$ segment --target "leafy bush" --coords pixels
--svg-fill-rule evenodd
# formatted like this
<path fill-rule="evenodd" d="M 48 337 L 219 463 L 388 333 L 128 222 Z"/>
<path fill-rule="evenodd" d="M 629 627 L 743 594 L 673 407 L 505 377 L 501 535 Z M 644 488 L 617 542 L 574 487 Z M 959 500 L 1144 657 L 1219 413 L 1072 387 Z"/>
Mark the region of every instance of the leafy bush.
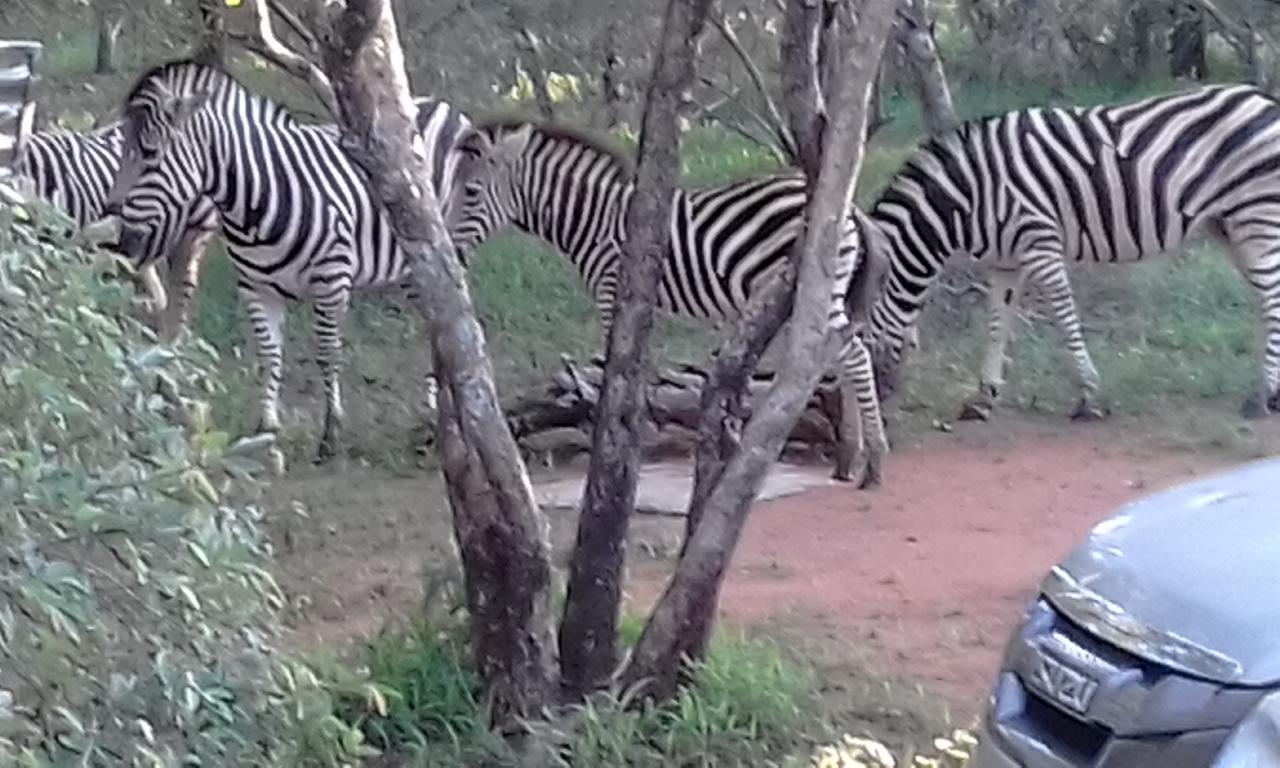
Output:
<path fill-rule="evenodd" d="M 301 761 L 348 762 L 366 751 L 357 732 L 332 715 L 332 690 L 305 667 L 272 648 L 283 596 L 270 570 L 269 548 L 259 528 L 263 511 L 248 503 L 267 443 L 259 438 L 235 441 L 210 422 L 207 400 L 219 390 L 214 351 L 199 342 L 160 347 L 144 327 L 129 317 L 131 289 L 111 255 L 67 241 L 68 221 L 40 205 L 0 210 L 0 541 L 0 765 L 274 765 Z"/>

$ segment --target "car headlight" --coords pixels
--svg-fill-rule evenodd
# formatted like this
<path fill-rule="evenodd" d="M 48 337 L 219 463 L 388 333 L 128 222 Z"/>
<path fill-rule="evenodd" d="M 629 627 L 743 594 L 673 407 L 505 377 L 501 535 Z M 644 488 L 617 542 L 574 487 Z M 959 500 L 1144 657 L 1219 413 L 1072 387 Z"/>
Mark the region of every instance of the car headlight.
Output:
<path fill-rule="evenodd" d="M 1264 768 L 1271 766 L 1280 766 L 1280 692 L 1274 692 L 1262 699 L 1244 718 L 1236 727 L 1226 741 L 1222 749 L 1212 764 L 1211 768 Z"/>

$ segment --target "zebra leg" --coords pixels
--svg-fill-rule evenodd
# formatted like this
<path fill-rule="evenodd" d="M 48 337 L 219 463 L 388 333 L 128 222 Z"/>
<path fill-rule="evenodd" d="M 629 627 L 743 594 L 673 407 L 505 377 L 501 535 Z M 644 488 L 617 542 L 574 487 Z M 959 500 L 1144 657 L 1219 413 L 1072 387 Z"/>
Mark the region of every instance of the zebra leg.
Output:
<path fill-rule="evenodd" d="M 1040 291 L 1043 304 L 1050 310 L 1059 329 L 1065 337 L 1067 349 L 1074 359 L 1077 379 L 1082 395 L 1071 415 L 1072 419 L 1078 421 L 1094 421 L 1104 419 L 1107 412 L 1100 399 L 1101 380 L 1087 348 L 1065 265 L 1060 254 L 1043 252 L 1024 260 L 1024 272 Z"/>
<path fill-rule="evenodd" d="M 260 415 L 256 431 L 260 433 L 276 433 L 280 430 L 279 399 L 283 362 L 283 330 L 286 312 L 283 300 L 266 288 L 259 290 L 241 283 L 239 289 L 250 318 L 256 343 L 261 386 Z"/>
<path fill-rule="evenodd" d="M 878 487 L 883 482 L 883 460 L 890 451 L 876 387 L 870 353 L 862 339 L 849 324 L 834 328 L 840 340 L 838 383 L 842 394 L 842 421 L 849 425 L 854 409 L 848 406 L 856 404 L 857 421 L 855 430 L 858 453 L 862 455 L 863 467 L 858 485 L 860 489 Z M 855 476 L 841 477 L 837 471 L 835 479 L 848 480 Z"/>
<path fill-rule="evenodd" d="M 989 320 L 989 334 L 979 378 L 978 392 L 964 404 L 958 419 L 985 421 L 989 419 L 998 401 L 1004 382 L 1004 371 L 1008 346 L 1013 334 L 1014 319 L 1021 297 L 1024 278 L 1020 271 L 996 268 L 990 271 L 990 283 L 987 297 Z"/>
<path fill-rule="evenodd" d="M 185 233 L 169 264 L 169 287 L 178 300 L 170 302 L 165 319 L 165 331 L 167 338 L 171 339 L 190 330 L 191 314 L 202 263 L 216 230 L 194 228 Z"/>
<path fill-rule="evenodd" d="M 1271 413 L 1280 413 L 1280 283 L 1276 282 L 1275 276 L 1280 273 L 1280 237 L 1268 226 L 1265 234 L 1245 231 L 1244 225 L 1234 228 L 1230 222 L 1223 222 L 1224 232 L 1214 234 L 1231 256 L 1237 268 L 1259 297 L 1265 331 L 1264 357 L 1261 373 L 1256 388 L 1244 401 L 1240 412 L 1246 418 L 1261 418 Z"/>
<path fill-rule="evenodd" d="M 344 414 L 341 395 L 340 380 L 342 345 L 342 326 L 349 304 L 349 289 L 338 289 L 330 296 L 316 302 L 314 325 L 319 362 L 325 389 L 326 405 L 323 430 L 318 450 L 317 460 L 321 463 L 328 461 L 336 455 Z"/>

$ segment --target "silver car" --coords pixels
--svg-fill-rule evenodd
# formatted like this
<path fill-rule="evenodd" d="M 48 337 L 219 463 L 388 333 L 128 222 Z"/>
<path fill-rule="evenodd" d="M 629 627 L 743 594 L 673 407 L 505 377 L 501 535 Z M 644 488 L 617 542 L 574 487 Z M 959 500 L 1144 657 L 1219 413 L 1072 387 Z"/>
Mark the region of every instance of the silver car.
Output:
<path fill-rule="evenodd" d="M 1007 646 L 970 768 L 1280 768 L 1280 458 L 1261 461 L 1150 496 L 1127 505 L 1097 525 L 1082 544 L 1051 570 Z"/>

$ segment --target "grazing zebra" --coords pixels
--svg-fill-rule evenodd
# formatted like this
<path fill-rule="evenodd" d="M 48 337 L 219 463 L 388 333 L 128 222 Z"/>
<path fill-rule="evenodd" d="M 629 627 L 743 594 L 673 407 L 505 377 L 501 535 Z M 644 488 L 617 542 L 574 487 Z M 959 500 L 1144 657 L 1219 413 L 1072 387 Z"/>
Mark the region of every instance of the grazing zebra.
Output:
<path fill-rule="evenodd" d="M 573 264 L 592 296 L 606 330 L 613 321 L 625 230 L 625 214 L 634 190 L 629 164 L 609 149 L 568 130 L 525 123 L 500 122 L 476 126 L 457 146 L 465 159 L 454 186 L 455 199 L 450 203 L 450 230 L 462 258 L 466 259 L 490 235 L 510 226 L 547 241 Z M 670 245 L 658 291 L 660 309 L 702 319 L 719 320 L 740 315 L 751 297 L 781 274 L 802 226 L 808 188 L 804 177 L 794 171 L 698 190 L 678 190 L 674 200 Z M 859 261 L 861 233 L 858 214 L 848 216 L 843 231 L 830 316 L 831 329 L 841 337 L 839 384 L 857 401 L 866 466 L 863 485 L 879 483 L 881 461 L 888 449 L 867 351 L 846 313 L 846 296 Z M 837 466 L 836 477 L 850 479 L 848 469 Z"/>
<path fill-rule="evenodd" d="M 868 315 L 868 336 L 883 397 L 890 394 L 902 357 L 903 334 L 914 325 L 930 290 L 951 256 L 968 255 L 988 267 L 992 284 L 989 294 L 990 334 L 981 370 L 978 395 L 967 403 L 961 417 L 987 418 L 1002 387 L 1005 350 L 1023 288 L 1034 287 L 1067 340 L 1081 394 L 1073 418 L 1101 418 L 1100 378 L 1086 347 L 1067 275 L 1066 261 L 1122 263 L 1166 253 L 1205 235 L 1221 243 L 1260 298 L 1267 331 L 1262 380 L 1242 409 L 1248 417 L 1280 409 L 1280 103 L 1247 85 L 1215 85 L 1125 104 L 1083 108 L 1028 109 L 966 123 L 955 130 L 928 140 L 911 156 L 869 212 L 867 247 L 886 269 L 874 301 L 858 310 Z"/>
<path fill-rule="evenodd" d="M 143 74 L 127 97 L 124 112 L 124 160 L 111 198 L 122 219 L 121 249 L 142 264 L 167 252 L 175 229 L 164 226 L 203 197 L 211 201 L 221 215 L 222 232 L 237 273 L 238 290 L 251 318 L 262 374 L 259 431 L 277 431 L 286 302 L 309 301 L 315 308 L 314 326 L 326 395 L 326 414 L 318 456 L 323 460 L 333 456 L 343 415 L 339 382 L 341 327 L 353 289 L 405 290 L 411 280 L 409 260 L 396 243 L 389 219 L 369 192 L 362 173 L 340 146 L 336 127 L 300 124 L 281 106 L 250 92 L 224 71 L 187 60 L 161 64 Z M 446 104 L 423 99 L 419 104 L 418 127 L 437 187 L 445 193 L 458 158 L 449 151 L 453 139 L 470 121 Z"/>
<path fill-rule="evenodd" d="M 81 133 L 62 130 L 37 131 L 29 137 L 15 169 L 16 173 L 31 180 L 36 194 L 67 214 L 79 228 L 103 219 L 110 189 L 120 165 L 123 143 L 122 126 L 118 122 L 87 132 Z M 170 256 L 170 291 L 162 288 L 153 263 L 141 268 L 139 276 L 148 289 L 156 309 L 164 309 L 174 283 L 182 279 L 179 303 L 168 307 L 170 314 L 166 324 L 178 323 L 186 326 L 187 312 L 195 286 L 195 276 L 208 244 L 218 227 L 217 210 L 207 203 L 193 210 L 186 236 Z"/>

